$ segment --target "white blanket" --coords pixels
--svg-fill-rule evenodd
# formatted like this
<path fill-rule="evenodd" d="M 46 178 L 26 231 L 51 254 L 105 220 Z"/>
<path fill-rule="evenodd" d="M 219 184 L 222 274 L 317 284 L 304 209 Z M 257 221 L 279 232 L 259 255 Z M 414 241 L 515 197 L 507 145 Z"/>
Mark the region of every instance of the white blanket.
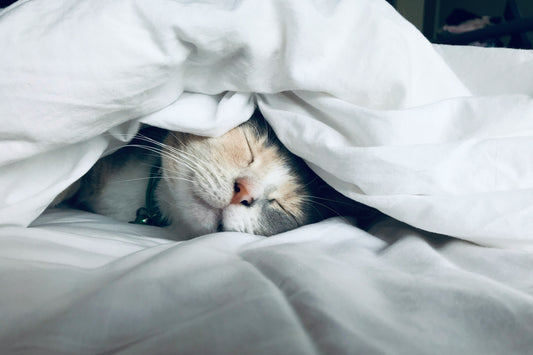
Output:
<path fill-rule="evenodd" d="M 314 1 L 284 0 L 258 1 L 22 0 L 0 13 L 0 283 L 0 345 L 11 352 L 48 353 L 93 353 L 123 350 L 138 353 L 168 353 L 170 348 L 183 353 L 305 353 L 440 352 L 497 353 L 522 352 L 532 348 L 533 282 L 530 272 L 533 262 L 533 53 L 529 51 L 433 46 L 385 2 L 374 0 Z M 339 191 L 414 227 L 484 245 L 516 249 L 490 249 L 455 240 L 439 248 L 425 242 L 438 237 L 400 224 L 380 225 L 367 234 L 337 218 L 268 239 L 231 233 L 213 235 L 178 244 L 164 240 L 165 230 L 119 224 L 105 218 L 72 211 L 51 210 L 40 216 L 55 196 L 84 173 L 107 150 L 130 139 L 141 122 L 199 134 L 219 135 L 249 117 L 257 104 L 284 144 Z M 375 237 L 399 239 L 388 246 Z"/>

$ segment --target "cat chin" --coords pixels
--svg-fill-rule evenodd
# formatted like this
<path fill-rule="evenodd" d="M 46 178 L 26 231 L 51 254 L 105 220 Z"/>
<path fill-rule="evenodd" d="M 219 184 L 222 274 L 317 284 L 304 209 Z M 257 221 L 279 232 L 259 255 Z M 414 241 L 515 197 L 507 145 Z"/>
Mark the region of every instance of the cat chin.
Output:
<path fill-rule="evenodd" d="M 211 195 L 215 196 L 218 191 L 214 191 L 206 196 L 200 194 L 198 190 L 192 185 L 187 182 L 181 181 L 174 181 L 171 185 L 169 180 L 163 180 L 159 188 L 158 193 L 160 197 L 160 201 L 164 201 L 160 206 L 161 211 L 166 218 L 171 222 L 170 228 L 181 238 L 191 238 L 220 231 L 231 231 L 253 233 L 259 217 L 258 215 L 259 211 L 255 208 L 237 204 L 229 204 L 229 197 L 227 203 L 223 203 L 218 199 L 214 198 L 210 199 Z M 162 196 L 166 197 L 164 200 Z"/>
<path fill-rule="evenodd" d="M 222 213 L 221 222 L 220 224 L 223 231 L 235 231 L 249 233 L 253 233 L 255 228 L 253 227 L 257 224 L 259 217 L 257 210 L 253 208 L 247 207 L 240 205 L 230 205 L 223 209 Z"/>
<path fill-rule="evenodd" d="M 170 228 L 176 231 L 179 236 L 183 238 L 191 238 L 220 231 L 232 231 L 249 233 L 253 233 L 259 219 L 259 212 L 254 208 L 247 207 L 242 205 L 229 205 L 222 209 L 215 208 L 200 200 L 193 198 L 187 199 L 187 208 L 173 209 L 174 214 L 167 214 L 171 222 Z M 180 203 L 184 202 L 182 197 Z"/>
<path fill-rule="evenodd" d="M 205 205 L 193 202 L 189 204 L 186 209 L 182 209 L 176 213 L 169 215 L 171 222 L 171 228 L 177 232 L 181 236 L 185 238 L 191 238 L 216 232 L 220 222 L 221 214 L 219 210 L 207 207 Z"/>
<path fill-rule="evenodd" d="M 259 218 L 257 211 L 251 209 L 251 208 L 239 205 L 230 205 L 221 210 L 209 207 L 205 204 L 192 202 L 187 209 L 178 215 L 171 216 L 172 223 L 170 227 L 180 236 L 184 238 L 191 238 L 207 234 L 223 231 L 231 231 L 249 233 L 253 233 Z"/>

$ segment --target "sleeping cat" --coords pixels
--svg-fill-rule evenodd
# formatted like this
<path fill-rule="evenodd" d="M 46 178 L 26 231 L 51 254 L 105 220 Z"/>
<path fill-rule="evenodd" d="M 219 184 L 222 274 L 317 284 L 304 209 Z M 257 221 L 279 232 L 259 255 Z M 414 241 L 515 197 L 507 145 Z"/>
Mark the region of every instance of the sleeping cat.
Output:
<path fill-rule="evenodd" d="M 121 220 L 172 227 L 182 237 L 192 237 L 218 231 L 237 231 L 263 235 L 273 235 L 317 220 L 321 212 L 312 202 L 314 176 L 303 162 L 284 148 L 258 112 L 251 119 L 221 136 L 212 138 L 177 132 L 162 132 L 152 128 L 148 134 L 160 133 L 156 139 L 141 135 L 128 146 L 100 160 L 72 189 L 78 189 L 69 201 L 74 206 Z"/>
<path fill-rule="evenodd" d="M 331 215 L 333 209 L 326 203 L 319 201 L 318 191 L 326 186 L 307 166 L 302 160 L 289 152 L 279 141 L 260 113 L 256 111 L 251 119 L 219 137 L 203 137 L 185 133 L 165 131 L 153 128 L 143 132 L 126 147 L 102 159 L 65 194 L 71 196 L 68 202 L 76 207 L 112 217 L 118 220 L 163 226 L 174 229 L 180 238 L 197 236 L 218 231 L 236 231 L 268 236 L 290 230 Z M 343 198 L 337 194 L 336 199 Z"/>

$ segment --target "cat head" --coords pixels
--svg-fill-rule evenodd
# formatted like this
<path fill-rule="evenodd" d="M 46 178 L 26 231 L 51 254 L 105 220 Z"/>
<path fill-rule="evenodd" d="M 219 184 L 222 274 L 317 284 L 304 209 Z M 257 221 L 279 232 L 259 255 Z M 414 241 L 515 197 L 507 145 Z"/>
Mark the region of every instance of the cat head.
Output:
<path fill-rule="evenodd" d="M 317 178 L 302 160 L 289 152 L 280 142 L 271 129 L 259 114 L 255 113 L 251 119 L 219 137 L 204 137 L 178 132 L 170 132 L 165 140 L 161 155 L 162 178 L 156 193 L 162 215 L 170 221 L 172 226 L 191 237 L 219 231 L 236 231 L 268 236 L 280 233 L 317 220 L 321 212 L 312 201 L 314 182 Z"/>

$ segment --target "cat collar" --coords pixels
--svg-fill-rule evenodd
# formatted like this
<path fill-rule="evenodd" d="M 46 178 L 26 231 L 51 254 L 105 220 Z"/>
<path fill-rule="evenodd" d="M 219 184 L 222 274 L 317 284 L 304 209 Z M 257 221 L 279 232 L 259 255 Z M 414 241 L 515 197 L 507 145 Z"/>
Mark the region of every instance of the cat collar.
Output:
<path fill-rule="evenodd" d="M 136 212 L 136 216 L 135 220 L 129 223 L 148 225 L 163 227 L 168 225 L 167 221 L 162 217 L 160 210 L 155 199 L 154 193 L 159 182 L 161 178 L 161 168 L 159 163 L 151 168 L 150 175 L 146 191 L 145 198 L 145 207 L 139 208 Z"/>

